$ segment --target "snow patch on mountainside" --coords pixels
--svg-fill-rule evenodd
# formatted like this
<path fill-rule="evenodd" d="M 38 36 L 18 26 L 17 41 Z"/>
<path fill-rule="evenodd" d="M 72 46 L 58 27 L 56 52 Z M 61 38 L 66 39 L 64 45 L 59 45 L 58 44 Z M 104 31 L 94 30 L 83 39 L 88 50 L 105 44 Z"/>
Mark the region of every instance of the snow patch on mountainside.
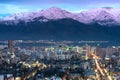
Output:
<path fill-rule="evenodd" d="M 108 7 L 94 9 L 86 11 L 81 11 L 83 12 L 77 13 L 78 14 L 72 13 L 67 11 L 56 7 L 53 7 L 45 10 L 41 10 L 36 12 L 30 12 L 20 13 L 9 16 L 6 17 L 1 20 L 6 21 L 15 21 L 17 22 L 22 20 L 22 21 L 26 22 L 30 22 L 35 20 L 35 17 L 38 21 L 42 22 L 46 22 L 52 19 L 54 20 L 66 18 L 70 18 L 78 21 L 84 23 L 88 24 L 91 23 L 97 23 L 101 25 L 110 25 L 114 24 L 112 25 L 119 24 L 120 26 L 120 9 L 116 9 Z"/>
<path fill-rule="evenodd" d="M 107 24 L 111 24 L 109 25 L 114 24 L 120 24 L 120 9 L 108 8 L 96 8 L 98 9 L 94 9 L 87 11 L 80 12 L 78 15 L 77 13 L 77 15 L 87 20 L 86 21 L 86 22 L 91 23 L 97 22 L 102 25 L 103 23 L 103 25 Z"/>
<path fill-rule="evenodd" d="M 23 13 L 15 14 L 11 16 L 6 17 L 2 20 L 24 20 L 26 22 L 35 18 L 40 17 L 44 17 L 48 19 L 58 19 L 67 18 L 71 18 L 77 20 L 78 20 L 78 16 L 73 14 L 69 12 L 56 7 L 51 7 L 53 8 L 50 8 L 46 10 L 42 10 L 35 12 Z"/>

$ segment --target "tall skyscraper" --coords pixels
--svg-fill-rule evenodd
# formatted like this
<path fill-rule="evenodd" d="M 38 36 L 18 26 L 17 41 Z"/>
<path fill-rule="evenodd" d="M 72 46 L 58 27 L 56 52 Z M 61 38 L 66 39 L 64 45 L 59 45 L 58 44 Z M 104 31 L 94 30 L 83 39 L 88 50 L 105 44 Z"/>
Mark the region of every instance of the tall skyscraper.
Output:
<path fill-rule="evenodd" d="M 8 48 L 11 49 L 13 48 L 13 42 L 14 41 L 10 40 L 8 42 Z"/>

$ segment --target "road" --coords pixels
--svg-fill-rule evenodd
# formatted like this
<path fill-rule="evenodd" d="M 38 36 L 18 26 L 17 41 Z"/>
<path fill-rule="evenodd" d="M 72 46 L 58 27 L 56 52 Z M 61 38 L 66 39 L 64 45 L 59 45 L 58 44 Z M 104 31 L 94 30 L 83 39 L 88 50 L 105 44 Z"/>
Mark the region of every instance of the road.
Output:
<path fill-rule="evenodd" d="M 102 76 L 102 77 L 106 77 L 107 80 L 113 80 L 112 77 L 107 73 L 109 73 L 106 68 L 101 68 L 99 61 L 98 62 L 99 57 L 95 54 L 91 53 L 92 57 L 93 61 L 94 60 L 96 67 L 96 68 L 100 73 Z"/>

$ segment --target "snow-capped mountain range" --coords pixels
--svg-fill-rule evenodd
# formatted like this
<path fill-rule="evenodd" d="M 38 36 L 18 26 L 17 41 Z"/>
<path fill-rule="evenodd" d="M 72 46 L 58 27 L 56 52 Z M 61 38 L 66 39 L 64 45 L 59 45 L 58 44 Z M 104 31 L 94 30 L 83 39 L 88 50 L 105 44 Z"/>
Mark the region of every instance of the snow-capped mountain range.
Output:
<path fill-rule="evenodd" d="M 68 11 L 55 7 L 50 8 L 45 10 L 42 10 L 34 12 L 29 12 L 23 13 L 13 14 L 13 15 L 2 18 L 1 21 L 10 21 L 19 22 L 19 20 L 21 20 L 27 22 L 34 21 L 35 18 L 39 18 L 40 23 L 41 22 L 45 22 L 49 20 L 54 20 L 66 18 L 70 18 L 78 21 L 82 23 L 89 24 L 93 23 L 97 23 L 101 25 L 120 25 L 120 9 L 116 9 L 108 7 L 99 8 L 86 11 L 84 11 L 77 13 L 68 12 Z"/>

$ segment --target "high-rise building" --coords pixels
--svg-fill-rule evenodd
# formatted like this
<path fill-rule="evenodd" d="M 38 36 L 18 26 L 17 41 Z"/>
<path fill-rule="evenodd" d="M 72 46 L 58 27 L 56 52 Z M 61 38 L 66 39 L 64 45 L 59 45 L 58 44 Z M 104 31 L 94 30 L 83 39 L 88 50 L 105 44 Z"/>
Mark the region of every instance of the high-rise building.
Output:
<path fill-rule="evenodd" d="M 8 52 L 11 52 L 9 53 L 14 54 L 15 49 L 14 48 L 13 42 L 14 41 L 10 40 L 8 42 Z"/>
<path fill-rule="evenodd" d="M 8 48 L 11 49 L 13 48 L 13 42 L 14 41 L 10 40 L 8 42 Z"/>

